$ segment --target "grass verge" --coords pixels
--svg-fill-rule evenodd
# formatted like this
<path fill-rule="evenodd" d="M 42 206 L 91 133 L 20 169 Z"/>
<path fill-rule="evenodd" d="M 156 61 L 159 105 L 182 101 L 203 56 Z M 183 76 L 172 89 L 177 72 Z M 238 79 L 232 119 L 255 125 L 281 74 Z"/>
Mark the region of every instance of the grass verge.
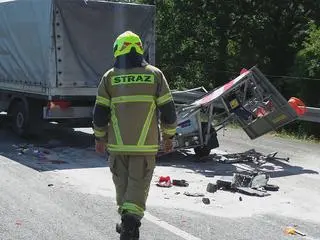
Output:
<path fill-rule="evenodd" d="M 283 129 L 279 129 L 279 130 L 273 133 L 273 137 L 274 136 L 287 139 L 292 139 L 299 140 L 305 142 L 316 143 L 320 143 L 320 139 L 315 137 L 316 136 L 311 135 L 295 133 L 293 132 L 289 132 Z"/>

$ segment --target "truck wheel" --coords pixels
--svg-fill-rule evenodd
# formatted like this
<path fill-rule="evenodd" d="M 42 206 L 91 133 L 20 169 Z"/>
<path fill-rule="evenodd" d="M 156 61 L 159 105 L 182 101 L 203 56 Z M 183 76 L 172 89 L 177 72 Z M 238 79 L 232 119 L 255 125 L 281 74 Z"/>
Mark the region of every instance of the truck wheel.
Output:
<path fill-rule="evenodd" d="M 207 146 L 199 146 L 195 148 L 194 147 L 194 151 L 196 155 L 196 156 L 200 158 L 209 156 L 209 155 L 211 151 L 211 149 Z"/>
<path fill-rule="evenodd" d="M 16 102 L 12 107 L 11 111 L 12 123 L 12 128 L 15 133 L 19 136 L 25 136 L 27 133 L 27 131 L 29 123 L 29 115 L 24 103 L 22 102 Z"/>

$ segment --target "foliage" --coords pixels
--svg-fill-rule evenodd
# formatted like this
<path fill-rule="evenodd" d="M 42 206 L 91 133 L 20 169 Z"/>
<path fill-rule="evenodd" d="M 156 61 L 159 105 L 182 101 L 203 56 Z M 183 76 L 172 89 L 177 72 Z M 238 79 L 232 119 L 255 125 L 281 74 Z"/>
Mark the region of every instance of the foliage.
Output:
<path fill-rule="evenodd" d="M 310 22 L 309 27 L 307 31 L 307 36 L 302 44 L 302 48 L 298 52 L 296 56 L 294 65 L 291 71 L 291 75 L 297 76 L 297 79 L 285 82 L 289 85 L 290 84 L 293 85 L 291 89 L 292 93 L 299 97 L 304 101 L 307 106 L 312 106 L 320 108 L 320 99 L 319 95 L 320 85 L 320 28 L 314 22 Z M 320 124 L 303 122 L 293 124 L 287 128 L 291 130 L 294 129 L 295 132 L 300 129 L 301 130 L 308 135 L 312 135 L 313 134 L 319 137 L 320 135 Z"/>
<path fill-rule="evenodd" d="M 287 99 L 293 96 L 301 97 L 309 106 L 320 107 L 319 86 L 320 81 L 314 80 L 320 78 L 320 1 L 304 0 L 281 1 L 277 0 L 262 1 L 258 0 L 236 0 L 232 1 L 210 0 L 130 0 L 132 2 L 156 5 L 156 33 L 157 37 L 156 48 L 156 63 L 164 72 L 172 88 L 181 89 L 203 86 L 209 90 L 218 86 L 235 77 L 243 67 L 249 68 L 256 65 L 262 70 L 276 87 Z M 302 132 L 309 132 L 310 124 L 295 123 L 288 127 L 298 129 Z M 320 135 L 320 129 L 315 133 Z"/>

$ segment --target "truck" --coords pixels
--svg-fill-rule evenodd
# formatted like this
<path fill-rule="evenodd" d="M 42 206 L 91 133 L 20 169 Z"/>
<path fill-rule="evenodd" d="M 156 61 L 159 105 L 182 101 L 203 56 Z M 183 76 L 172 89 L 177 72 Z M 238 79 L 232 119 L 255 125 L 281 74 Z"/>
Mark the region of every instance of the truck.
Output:
<path fill-rule="evenodd" d="M 40 131 L 43 127 L 52 122 L 71 127 L 90 127 L 92 122 L 92 112 L 98 85 L 103 74 L 113 66 L 113 43 L 117 36 L 125 31 L 130 30 L 140 35 L 144 45 L 146 61 L 155 65 L 155 6 L 150 5 L 91 0 L 1 0 L 0 5 L 0 113 L 5 111 L 10 120 L 11 126 L 15 133 L 22 137 Z"/>

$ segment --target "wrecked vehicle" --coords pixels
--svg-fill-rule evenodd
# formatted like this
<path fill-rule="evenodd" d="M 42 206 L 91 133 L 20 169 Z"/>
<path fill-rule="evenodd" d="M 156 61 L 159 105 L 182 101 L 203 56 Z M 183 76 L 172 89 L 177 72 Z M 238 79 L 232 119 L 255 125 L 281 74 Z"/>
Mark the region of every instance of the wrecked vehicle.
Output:
<path fill-rule="evenodd" d="M 219 147 L 219 142 L 217 138 L 217 132 L 222 129 L 231 122 L 237 122 L 251 139 L 255 139 L 263 135 L 279 128 L 296 120 L 299 115 L 303 115 L 306 107 L 294 98 L 287 101 L 255 65 L 249 70 L 243 69 L 238 77 L 210 92 L 203 88 L 199 88 L 182 91 L 172 91 L 173 97 L 175 102 L 178 118 L 177 134 L 174 138 L 174 151 L 193 148 L 197 157 L 207 157 L 212 149 Z"/>

